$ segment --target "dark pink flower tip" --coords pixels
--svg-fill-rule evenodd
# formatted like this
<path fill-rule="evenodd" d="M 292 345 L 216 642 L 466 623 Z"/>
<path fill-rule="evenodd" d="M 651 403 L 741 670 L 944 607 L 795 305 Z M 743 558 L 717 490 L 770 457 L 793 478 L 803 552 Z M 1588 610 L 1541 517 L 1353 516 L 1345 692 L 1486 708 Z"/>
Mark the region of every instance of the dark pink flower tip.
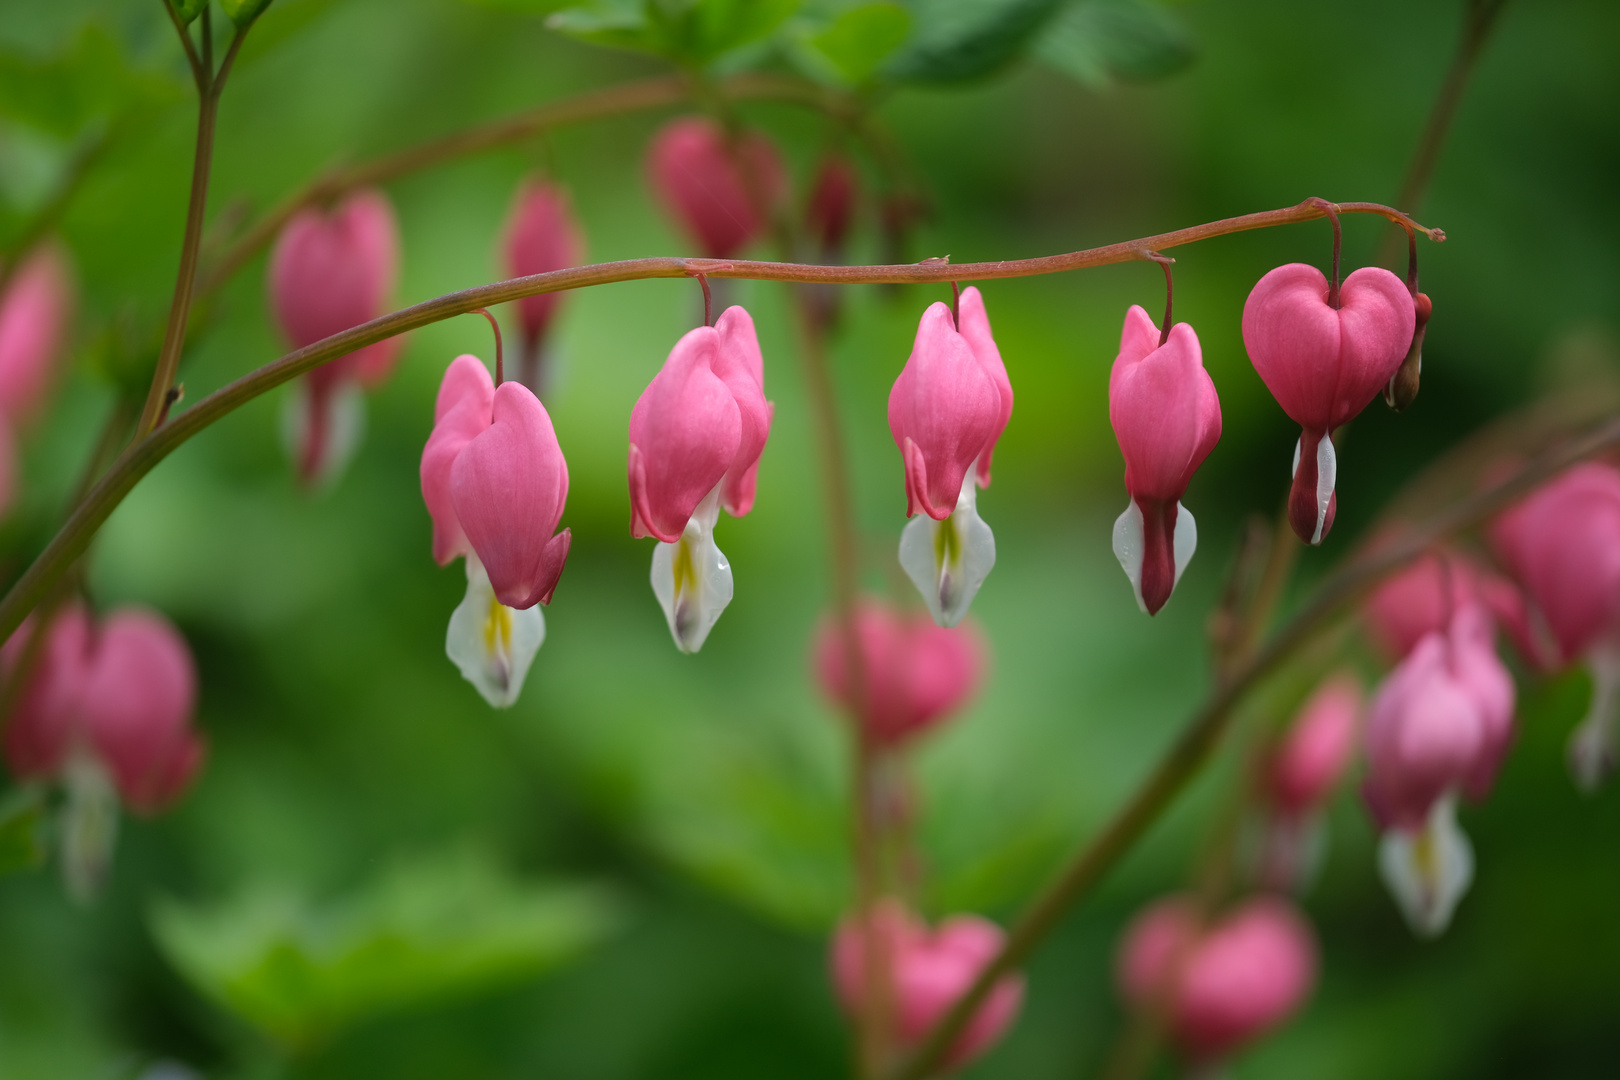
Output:
<path fill-rule="evenodd" d="M 204 756 L 204 745 L 190 726 L 197 693 L 194 662 L 185 640 L 167 620 L 153 612 L 128 608 L 113 612 L 100 626 L 93 644 L 91 665 L 80 694 L 79 709 L 84 735 L 111 773 L 124 802 L 134 810 L 153 813 L 175 800 L 189 784 Z"/>
<path fill-rule="evenodd" d="M 56 612 L 50 622 L 45 640 L 35 652 L 33 665 L 5 727 L 5 752 L 9 767 L 17 777 L 48 777 L 57 773 L 73 740 L 80 693 L 90 667 L 91 620 L 82 604 L 73 601 Z M 0 649 L 0 670 L 8 681 L 16 677 L 38 623 L 38 615 L 31 615 Z"/>
<path fill-rule="evenodd" d="M 467 442 L 450 467 L 449 488 L 454 515 L 487 574 L 498 601 L 509 608 L 524 609 L 549 602 L 568 555 L 571 531 L 556 532 L 565 507 L 568 488 L 567 467 L 549 416 L 530 389 L 508 380 L 494 390 L 489 425 Z"/>
<path fill-rule="evenodd" d="M 477 357 L 465 354 L 452 361 L 443 378 L 436 402 L 434 427 L 424 448 L 420 468 L 421 490 L 433 523 L 433 556 L 440 566 L 446 565 L 469 550 L 466 536 L 456 515 L 451 490 L 451 473 L 455 460 L 470 442 L 490 426 L 495 388 L 489 372 Z"/>
<path fill-rule="evenodd" d="M 767 441 L 774 413 L 774 405 L 765 399 L 763 389 L 763 359 L 752 318 L 742 306 L 730 306 L 722 313 L 715 326 L 720 341 L 713 363 L 713 372 L 730 389 L 739 411 L 741 433 L 737 451 L 724 479 L 722 501 L 728 513 L 740 517 L 751 511 L 755 496 L 759 460 Z"/>
<path fill-rule="evenodd" d="M 55 244 L 45 244 L 18 268 L 0 302 L 0 414 L 14 423 L 21 423 L 35 416 L 56 376 L 57 363 L 65 342 L 73 301 L 72 279 L 65 253 Z"/>
<path fill-rule="evenodd" d="M 1160 331 L 1142 307 L 1133 305 L 1127 314 L 1109 384 L 1109 414 L 1126 466 L 1126 486 L 1132 497 L 1174 502 L 1182 497 L 1194 473 L 1217 444 L 1221 433 L 1221 412 L 1215 387 L 1203 364 L 1198 337 L 1187 323 L 1176 324 L 1163 347 L 1159 345 Z"/>
<path fill-rule="evenodd" d="M 1001 950 L 1005 935 L 995 924 L 973 915 L 948 917 L 933 931 L 893 900 L 880 903 L 873 912 L 871 940 L 888 975 L 895 1011 L 895 1036 L 904 1047 L 916 1047 Z M 1020 1010 L 1025 984 L 1022 975 L 1008 975 L 998 981 L 947 1055 L 946 1067 L 954 1071 L 980 1056 L 1002 1037 Z M 832 944 L 833 983 L 843 1007 L 850 1016 L 859 1015 L 867 990 L 867 936 L 858 920 L 849 917 L 840 924 Z"/>
<path fill-rule="evenodd" d="M 1589 462 L 1575 466 L 1499 516 L 1488 531 L 1496 556 L 1525 590 L 1529 601 L 1544 620 L 1566 664 L 1584 653 L 1598 640 L 1620 630 L 1620 470 L 1606 463 Z"/>
<path fill-rule="evenodd" d="M 976 693 L 984 675 L 986 647 L 981 634 L 971 622 L 949 630 L 938 626 L 924 612 L 908 617 L 875 600 L 865 600 L 858 606 L 856 635 L 864 680 L 865 702 L 856 702 L 850 682 L 845 641 L 835 620 L 825 619 L 817 631 L 813 651 L 816 676 L 824 694 L 856 715 L 870 738 L 889 746 L 919 735 L 959 709 Z"/>
<path fill-rule="evenodd" d="M 845 155 L 834 153 L 823 158 L 813 179 L 805 213 L 805 228 L 822 253 L 836 254 L 842 250 L 855 217 L 856 208 L 860 198 L 860 177 L 854 163 Z"/>
<path fill-rule="evenodd" d="M 1170 1023 L 1177 1042 L 1190 1057 L 1203 1060 L 1219 1059 L 1279 1025 L 1299 1008 L 1315 988 L 1317 957 L 1314 935 L 1308 923 L 1291 904 L 1277 897 L 1263 896 L 1246 903 L 1206 931 L 1180 965 Z"/>
<path fill-rule="evenodd" d="M 309 208 L 299 212 L 283 227 L 271 256 L 268 277 L 271 306 L 285 336 L 298 349 L 386 314 L 400 267 L 398 230 L 392 205 L 383 193 L 371 188 L 351 195 L 328 213 Z M 325 366 L 335 374 L 362 373 L 372 383 L 387 375 L 400 346 L 378 343 Z"/>
<path fill-rule="evenodd" d="M 729 475 L 736 475 L 737 495 L 752 484 L 751 464 L 742 461 L 745 410 L 733 388 L 716 370 L 725 371 L 739 388 L 746 389 L 749 359 L 740 343 L 742 320 L 732 321 L 726 343 L 717 327 L 699 327 L 684 335 L 633 407 L 629 425 L 629 484 L 632 509 L 632 536 L 653 536 L 667 544 L 678 541 L 698 504 Z M 757 407 L 764 399 L 757 387 L 748 396 L 751 425 L 761 418 Z M 768 433 L 768 407 L 763 422 Z"/>
<path fill-rule="evenodd" d="M 709 258 L 725 259 L 737 254 L 767 228 L 772 210 L 786 187 L 786 172 L 774 148 L 764 136 L 753 132 L 731 140 L 718 126 L 705 118 L 689 117 L 672 120 L 659 131 L 648 150 L 647 171 L 650 184 L 671 215 L 681 223 Z"/>
<path fill-rule="evenodd" d="M 506 271 L 511 278 L 560 270 L 579 265 L 584 257 L 584 235 L 574 215 L 566 190 L 555 184 L 529 178 L 520 188 L 501 241 Z M 563 293 L 547 293 L 521 299 L 517 303 L 524 338 L 530 348 L 544 337 Z"/>
<path fill-rule="evenodd" d="M 1297 817 L 1326 801 L 1354 757 L 1363 698 L 1359 681 L 1346 672 L 1328 678 L 1306 701 L 1292 725 L 1276 747 L 1268 763 L 1267 780 L 1270 797 L 1283 813 Z"/>
<path fill-rule="evenodd" d="M 920 512 L 942 521 L 955 510 L 962 486 L 975 462 L 992 447 L 1010 407 L 1010 389 L 1005 399 L 994 375 L 988 371 L 966 336 L 958 332 L 947 304 L 934 303 L 923 313 L 910 358 L 892 387 L 888 407 L 889 427 L 905 464 L 908 517 Z"/>

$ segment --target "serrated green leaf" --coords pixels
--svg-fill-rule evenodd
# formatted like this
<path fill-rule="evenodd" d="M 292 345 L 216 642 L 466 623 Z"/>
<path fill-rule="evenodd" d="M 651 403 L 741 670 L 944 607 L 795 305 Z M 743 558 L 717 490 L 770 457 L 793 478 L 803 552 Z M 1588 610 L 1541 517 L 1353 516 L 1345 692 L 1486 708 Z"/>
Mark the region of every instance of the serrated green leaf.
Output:
<path fill-rule="evenodd" d="M 843 12 L 825 29 L 808 37 L 806 44 L 827 60 L 845 82 L 856 85 L 867 81 L 904 42 L 911 29 L 911 16 L 899 3 L 881 2 L 862 5 Z"/>
<path fill-rule="evenodd" d="M 195 907 L 170 900 L 155 904 L 148 919 L 161 950 L 179 972 L 201 991 L 294 1051 L 317 1043 L 358 1020 L 409 1006 L 463 996 L 535 976 L 563 963 L 605 938 L 621 921 L 622 905 L 603 887 L 575 884 L 532 884 L 513 881 L 476 853 L 456 851 L 402 863 L 341 902 L 318 904 L 286 888 L 261 888 L 214 907 Z"/>
<path fill-rule="evenodd" d="M 1161 5 L 1143 0 L 1079 0 L 1059 12 L 1034 46 L 1034 53 L 1043 62 L 1093 88 L 1102 88 L 1117 82 L 1145 82 L 1167 77 L 1186 69 L 1197 56 L 1191 37 L 1179 20 Z"/>
<path fill-rule="evenodd" d="M 169 0 L 170 5 L 183 23 L 188 25 L 198 17 L 206 7 L 210 0 Z"/>
<path fill-rule="evenodd" d="M 218 0 L 221 7 L 237 27 L 244 27 L 252 23 L 269 5 L 272 0 Z"/>
<path fill-rule="evenodd" d="M 26 788 L 12 793 L 6 800 L 0 802 L 0 875 L 12 874 L 31 869 L 41 864 L 45 856 L 43 833 L 45 806 L 43 795 L 36 789 Z"/>
<path fill-rule="evenodd" d="M 909 44 L 895 56 L 887 70 L 893 77 L 906 81 L 934 83 L 967 81 L 988 76 L 1019 58 L 1034 36 L 1059 8 L 1060 0 L 912 0 L 913 20 L 917 30 Z"/>

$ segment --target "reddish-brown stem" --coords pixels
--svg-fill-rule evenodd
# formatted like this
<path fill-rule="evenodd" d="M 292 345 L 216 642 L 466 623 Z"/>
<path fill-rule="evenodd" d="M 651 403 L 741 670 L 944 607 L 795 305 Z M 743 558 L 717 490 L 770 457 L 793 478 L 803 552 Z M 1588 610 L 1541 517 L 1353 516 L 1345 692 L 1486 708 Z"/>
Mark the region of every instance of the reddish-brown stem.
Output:
<path fill-rule="evenodd" d="M 1159 345 L 1163 347 L 1168 341 L 1170 334 L 1173 318 L 1173 286 L 1171 265 L 1176 261 L 1155 251 L 1146 252 L 1148 258 L 1158 263 L 1163 270 L 1166 286 L 1166 301 Z"/>
<path fill-rule="evenodd" d="M 502 335 L 498 322 L 486 308 L 477 308 L 471 313 L 481 315 L 488 321 L 492 328 L 495 344 L 495 384 L 498 388 L 504 381 L 504 364 Z"/>
<path fill-rule="evenodd" d="M 959 313 L 960 301 L 960 286 L 958 281 L 953 280 L 950 282 L 952 293 L 951 310 L 953 321 L 953 326 L 960 332 L 960 317 Z"/>
<path fill-rule="evenodd" d="M 1330 307 L 1337 309 L 1341 306 L 1340 298 L 1342 229 L 1338 214 L 1340 208 L 1323 200 L 1315 200 L 1330 220 L 1333 232 L 1333 240 L 1330 281 L 1327 302 Z"/>
<path fill-rule="evenodd" d="M 713 326 L 713 300 L 711 287 L 707 275 L 703 274 L 696 274 L 697 279 L 701 286 L 703 297 L 703 326 L 708 327 Z"/>

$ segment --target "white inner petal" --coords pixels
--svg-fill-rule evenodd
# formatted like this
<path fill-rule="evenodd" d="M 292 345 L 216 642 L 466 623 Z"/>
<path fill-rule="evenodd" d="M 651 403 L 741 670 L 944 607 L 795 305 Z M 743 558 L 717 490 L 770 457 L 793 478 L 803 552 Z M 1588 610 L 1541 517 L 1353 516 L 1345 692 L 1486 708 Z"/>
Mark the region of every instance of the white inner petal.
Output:
<path fill-rule="evenodd" d="M 530 667 L 546 636 L 544 617 L 539 604 L 520 610 L 504 606 L 497 600 L 486 573 L 475 554 L 466 555 L 467 590 L 464 599 L 451 615 L 446 638 L 446 653 L 490 705 L 499 708 L 509 707 L 517 700 Z"/>
<path fill-rule="evenodd" d="M 976 489 L 970 474 L 964 481 L 955 511 L 941 522 L 922 514 L 915 517 L 903 528 L 898 560 L 920 593 L 937 625 L 952 628 L 964 617 L 995 563 L 995 541 L 991 529 L 976 513 Z"/>
<path fill-rule="evenodd" d="M 1385 832 L 1380 841 L 1379 862 L 1381 874 L 1412 930 L 1420 937 L 1436 937 L 1447 928 L 1457 905 L 1471 884 L 1475 867 L 1472 845 L 1455 820 L 1456 795 L 1449 792 L 1435 803 L 1424 826 L 1414 832 L 1392 829 Z"/>
<path fill-rule="evenodd" d="M 71 899 L 86 905 L 98 895 L 106 879 L 116 842 L 119 822 L 119 798 L 110 774 L 90 750 L 81 744 L 71 750 L 63 768 L 62 779 L 65 797 L 60 820 L 61 868 L 65 885 Z"/>
<path fill-rule="evenodd" d="M 1197 542 L 1197 527 L 1193 516 L 1178 500 L 1177 507 L 1177 519 L 1173 535 L 1173 548 L 1175 571 L 1175 584 L 1178 585 L 1184 571 L 1195 553 Z"/>
<path fill-rule="evenodd" d="M 1145 550 L 1144 517 L 1133 498 L 1125 510 L 1115 521 L 1112 536 L 1113 552 L 1130 581 L 1139 609 L 1145 613 L 1146 607 L 1142 592 L 1142 574 Z"/>
<path fill-rule="evenodd" d="M 1296 476 L 1301 459 L 1302 437 L 1296 440 L 1296 445 L 1294 449 L 1290 477 Z"/>
<path fill-rule="evenodd" d="M 1330 435 L 1324 433 L 1317 446 L 1317 481 L 1316 490 L 1317 512 L 1316 525 L 1312 539 L 1312 544 L 1320 544 L 1326 523 L 1329 505 L 1333 495 L 1336 481 L 1336 456 Z"/>
<path fill-rule="evenodd" d="M 717 485 L 696 508 L 680 539 L 673 544 L 659 542 L 652 555 L 651 582 L 677 647 L 686 654 L 699 651 L 717 620 L 733 598 L 734 584 L 729 562 L 715 543 L 713 533 L 719 514 L 721 485 Z"/>
<path fill-rule="evenodd" d="M 1587 714 L 1572 733 L 1568 751 L 1570 769 L 1579 789 L 1589 794 L 1595 792 L 1613 773 L 1620 755 L 1620 670 L 1620 637 L 1611 637 L 1596 644 L 1588 651 L 1586 659 L 1592 682 L 1592 693 Z"/>
<path fill-rule="evenodd" d="M 327 490 L 340 479 L 362 442 L 366 425 L 365 394 L 356 382 L 345 379 L 332 389 L 327 401 L 327 428 L 324 448 L 313 478 L 313 486 L 318 490 Z M 280 431 L 284 451 L 296 470 L 301 468 L 311 424 L 309 387 L 307 379 L 295 379 L 282 399 Z"/>

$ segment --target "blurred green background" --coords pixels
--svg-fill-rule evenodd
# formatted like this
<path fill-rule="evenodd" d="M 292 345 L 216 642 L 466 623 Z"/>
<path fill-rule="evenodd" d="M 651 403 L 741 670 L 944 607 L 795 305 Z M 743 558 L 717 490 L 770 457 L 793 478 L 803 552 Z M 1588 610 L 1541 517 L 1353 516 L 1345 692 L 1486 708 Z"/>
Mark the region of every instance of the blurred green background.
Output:
<path fill-rule="evenodd" d="M 188 799 L 158 821 L 126 821 L 109 890 L 91 909 L 75 909 L 48 868 L 0 879 L 0 1077 L 468 1077 L 824 1077 L 846 1072 L 845 1036 L 823 974 L 825 932 L 847 902 L 844 735 L 808 675 L 805 646 L 827 596 L 821 492 L 786 293 L 767 282 L 737 288 L 760 325 L 776 419 L 753 514 L 718 527 L 737 595 L 699 656 L 677 654 L 646 580 L 650 543 L 629 538 L 623 474 L 628 408 L 698 310 L 689 282 L 608 285 L 568 297 L 555 338 L 560 373 L 547 402 L 570 466 L 573 551 L 521 701 L 492 713 L 443 655 L 443 633 L 464 579 L 433 564 L 416 471 L 440 374 L 458 351 L 490 352 L 484 321 L 465 317 L 413 333 L 396 377 L 370 399 L 365 445 L 335 489 L 302 494 L 278 446 L 278 394 L 255 402 L 178 451 L 116 512 L 94 550 L 88 583 L 98 606 L 141 601 L 174 617 L 197 653 L 211 760 Z M 1163 302 L 1158 268 L 1137 264 L 983 286 L 1018 400 L 979 509 L 998 536 L 999 563 L 973 608 L 993 647 L 992 675 L 971 709 L 918 753 L 928 913 L 975 909 L 1002 919 L 1135 785 L 1208 685 L 1204 625 L 1246 516 L 1276 509 L 1296 433 L 1247 364 L 1238 329 L 1244 295 L 1280 261 L 1327 262 L 1328 226 L 1319 223 L 1229 237 L 1176 251 L 1177 317 L 1195 325 L 1222 399 L 1226 433 L 1186 497 L 1204 542 L 1172 604 L 1152 622 L 1138 613 L 1108 545 L 1125 494 L 1106 411 L 1107 372 L 1126 305 Z M 1457 39 L 1458 0 L 1304 4 L 1282 0 L 1198 0 L 1154 8 L 1125 0 L 917 0 L 878 107 L 934 206 L 907 254 L 965 261 L 1054 253 L 1321 197 L 1392 201 Z M 1585 676 L 1522 681 L 1521 738 L 1491 801 L 1462 815 L 1479 855 L 1479 878 L 1443 940 L 1416 943 L 1375 877 L 1372 832 L 1350 792 L 1338 800 L 1325 876 L 1305 903 L 1324 945 L 1324 981 L 1301 1017 L 1235 1065 L 1238 1078 L 1620 1076 L 1620 793 L 1579 799 L 1563 772 L 1562 742 L 1585 702 Z M 1302 558 L 1300 590 L 1343 556 L 1389 495 L 1458 437 L 1559 382 L 1615 370 L 1620 301 L 1620 7 L 1607 0 L 1510 2 L 1466 98 L 1420 217 L 1451 237 L 1422 249 L 1424 289 L 1434 298 L 1421 399 L 1405 416 L 1370 408 L 1341 457 L 1340 520 L 1328 544 Z M 178 258 L 195 116 L 178 47 L 157 0 L 60 0 L 0 9 L 0 236 L 16 235 L 86 131 L 113 133 L 61 225 L 82 289 L 71 376 L 25 450 L 25 498 L 3 531 L 11 575 L 46 538 L 120 378 L 165 312 Z M 585 89 L 669 70 L 659 58 L 601 48 L 546 29 L 548 4 L 523 0 L 275 0 L 223 100 L 211 206 L 262 210 L 317 172 Z M 520 177 L 544 168 L 571 189 L 596 261 L 686 250 L 645 189 L 640 155 L 666 110 L 574 127 L 389 183 L 404 231 L 403 304 L 498 278 L 496 236 Z M 1035 958 L 1023 1017 L 972 1075 L 1055 1079 L 1094 1072 L 1120 1024 L 1109 977 L 1111 943 L 1131 909 L 1178 884 L 1232 769 L 1216 767 Z M 855 287 L 834 350 L 871 590 L 893 590 L 904 489 L 884 410 L 922 308 L 943 290 Z M 244 271 L 188 349 L 182 373 L 192 400 L 284 351 L 265 307 L 262 257 Z M 816 68 L 805 44 L 852 4 L 813 2 L 719 67 Z M 836 127 L 797 105 L 754 103 L 739 110 L 783 148 L 800 191 Z M 1384 227 L 1362 217 L 1346 223 L 1346 268 L 1371 260 Z M 875 207 L 866 203 L 850 261 L 879 259 Z M 795 4 L 704 0 L 731 20 Z"/>

